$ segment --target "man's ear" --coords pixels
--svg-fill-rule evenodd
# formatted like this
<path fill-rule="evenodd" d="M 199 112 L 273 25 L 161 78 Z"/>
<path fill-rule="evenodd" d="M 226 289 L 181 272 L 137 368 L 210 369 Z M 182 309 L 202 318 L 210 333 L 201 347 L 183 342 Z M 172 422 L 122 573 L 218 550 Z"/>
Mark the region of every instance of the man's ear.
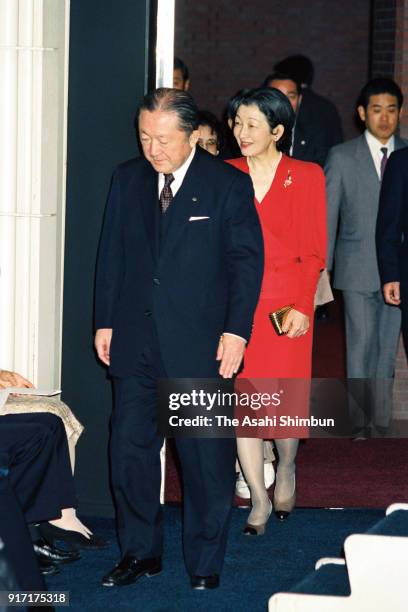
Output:
<path fill-rule="evenodd" d="M 189 143 L 192 149 L 197 143 L 199 138 L 199 135 L 200 133 L 198 129 L 192 132 L 189 137 Z"/>
<path fill-rule="evenodd" d="M 366 118 L 366 112 L 364 106 L 361 106 L 361 105 L 357 107 L 357 111 L 360 118 L 362 122 L 365 122 Z"/>
<path fill-rule="evenodd" d="M 190 86 L 190 80 L 188 79 L 184 81 L 184 90 L 187 91 L 189 90 Z"/>
<path fill-rule="evenodd" d="M 402 105 L 399 111 L 399 119 L 403 118 L 401 117 L 405 115 L 404 108 Z"/>

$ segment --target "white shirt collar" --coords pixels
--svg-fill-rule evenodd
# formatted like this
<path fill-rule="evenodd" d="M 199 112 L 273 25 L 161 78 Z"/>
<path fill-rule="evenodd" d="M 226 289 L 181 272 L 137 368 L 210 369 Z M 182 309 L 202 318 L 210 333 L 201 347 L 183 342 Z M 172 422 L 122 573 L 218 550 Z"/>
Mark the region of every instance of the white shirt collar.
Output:
<path fill-rule="evenodd" d="M 374 163 L 379 179 L 381 175 L 381 162 L 383 155 L 381 148 L 386 147 L 388 151 L 387 152 L 387 157 L 389 157 L 394 150 L 395 146 L 395 140 L 394 135 L 391 136 L 387 143 L 383 144 L 370 132 L 366 129 L 364 133 L 368 147 L 372 156 Z"/>
<path fill-rule="evenodd" d="M 173 195 L 174 197 L 181 186 L 190 165 L 194 157 L 196 150 L 196 146 L 194 146 L 190 154 L 186 160 L 177 170 L 173 171 L 174 180 L 170 186 Z M 158 186 L 159 198 L 164 185 L 165 178 L 163 173 L 159 173 L 158 178 Z"/>

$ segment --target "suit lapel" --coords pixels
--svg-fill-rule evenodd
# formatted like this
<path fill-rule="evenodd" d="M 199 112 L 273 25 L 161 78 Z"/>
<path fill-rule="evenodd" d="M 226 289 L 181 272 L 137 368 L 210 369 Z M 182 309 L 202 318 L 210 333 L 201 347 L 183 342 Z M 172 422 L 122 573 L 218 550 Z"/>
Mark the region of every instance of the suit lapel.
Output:
<path fill-rule="evenodd" d="M 166 239 L 161 249 L 160 262 L 171 252 L 189 222 L 190 216 L 194 215 L 194 209 L 199 203 L 199 199 L 198 194 L 200 190 L 200 174 L 199 170 L 200 164 L 200 152 L 197 146 L 197 150 L 180 187 L 171 204 L 173 208 L 172 213 L 172 217 L 170 222 Z"/>
<path fill-rule="evenodd" d="M 294 130 L 293 147 L 293 157 L 296 157 L 296 154 L 303 153 L 305 149 L 308 144 L 308 139 L 305 128 L 304 124 L 303 124 L 301 115 L 299 114 L 295 124 Z"/>
<path fill-rule="evenodd" d="M 372 156 L 365 137 L 364 134 L 357 140 L 356 155 L 358 163 L 361 168 L 360 174 L 361 178 L 366 177 L 369 184 L 379 188 L 379 179 Z"/>
<path fill-rule="evenodd" d="M 157 261 L 158 255 L 158 213 L 159 209 L 158 198 L 158 175 L 147 161 L 146 169 L 142 179 L 143 183 L 142 194 L 142 206 L 143 216 L 148 240 L 154 261 Z"/>
<path fill-rule="evenodd" d="M 361 175 L 366 176 L 369 182 L 376 185 L 380 183 L 373 159 L 364 134 L 357 139 L 356 156 L 361 167 Z M 406 146 L 406 142 L 397 136 L 395 136 L 395 151 Z"/>

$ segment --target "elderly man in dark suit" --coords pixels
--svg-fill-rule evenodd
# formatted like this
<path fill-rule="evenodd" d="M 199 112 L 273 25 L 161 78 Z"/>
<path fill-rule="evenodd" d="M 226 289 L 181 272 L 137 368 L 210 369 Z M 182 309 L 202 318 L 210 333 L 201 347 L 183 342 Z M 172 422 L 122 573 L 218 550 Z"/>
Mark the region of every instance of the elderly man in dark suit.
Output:
<path fill-rule="evenodd" d="M 116 505 L 122 560 L 102 581 L 105 586 L 129 584 L 143 575 L 152 575 L 161 571 L 162 539 L 162 514 L 159 501 L 160 481 L 159 453 L 163 440 L 156 423 L 157 378 L 231 378 L 239 369 L 250 332 L 263 272 L 263 243 L 250 178 L 197 147 L 198 135 L 197 108 L 188 92 L 162 88 L 146 96 L 139 110 L 138 125 L 144 157 L 121 164 L 114 174 L 103 227 L 98 259 L 96 287 L 96 349 L 101 360 L 109 366 L 114 381 L 115 403 L 112 420 L 111 459 L 113 488 Z M 235 477 L 235 440 L 178 438 L 176 442 L 182 466 L 184 486 L 184 556 L 192 587 L 198 589 L 217 587 L 224 556 Z"/>
<path fill-rule="evenodd" d="M 377 379 L 378 383 L 370 382 L 370 391 L 360 400 L 367 418 L 381 431 L 388 426 L 392 408 L 392 379 L 394 374 L 395 358 L 400 328 L 400 311 L 384 303 L 381 287 L 376 255 L 375 232 L 381 182 L 387 160 L 392 152 L 405 146 L 405 142 L 396 135 L 403 99 L 400 87 L 390 79 L 378 78 L 368 82 L 361 91 L 357 110 L 366 127 L 364 134 L 331 150 L 325 167 L 327 192 L 329 237 L 328 250 L 328 270 L 335 264 L 334 287 L 342 290 L 345 310 L 347 356 L 347 375 L 349 379 Z M 362 420 L 357 426 L 371 424 Z"/>
<path fill-rule="evenodd" d="M 395 306 L 401 306 L 402 314 L 402 329 L 405 347 L 408 351 L 408 146 L 391 155 L 385 171 L 382 183 L 376 233 L 378 264 L 383 293 L 386 303 Z"/>

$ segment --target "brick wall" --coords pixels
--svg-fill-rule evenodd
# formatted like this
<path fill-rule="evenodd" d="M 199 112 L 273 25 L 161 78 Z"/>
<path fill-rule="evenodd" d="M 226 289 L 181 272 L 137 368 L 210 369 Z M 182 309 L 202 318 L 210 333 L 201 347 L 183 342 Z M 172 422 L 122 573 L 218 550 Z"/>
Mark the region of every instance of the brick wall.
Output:
<path fill-rule="evenodd" d="M 372 17 L 372 41 L 371 66 L 371 74 L 373 77 L 382 76 L 394 77 L 395 53 L 396 7 L 398 0 L 373 0 Z"/>
<path fill-rule="evenodd" d="M 357 132 L 353 119 L 357 93 L 368 77 L 370 36 L 370 0 L 295 0 L 196 0 L 176 0 L 176 15 L 175 52 L 189 65 L 192 82 L 192 92 L 199 105 L 220 114 L 228 98 L 242 87 L 257 86 L 272 69 L 275 62 L 290 54 L 301 53 L 309 56 L 314 61 L 316 72 L 314 86 L 317 91 L 330 98 L 336 103 L 342 116 L 346 137 L 354 137 Z"/>

